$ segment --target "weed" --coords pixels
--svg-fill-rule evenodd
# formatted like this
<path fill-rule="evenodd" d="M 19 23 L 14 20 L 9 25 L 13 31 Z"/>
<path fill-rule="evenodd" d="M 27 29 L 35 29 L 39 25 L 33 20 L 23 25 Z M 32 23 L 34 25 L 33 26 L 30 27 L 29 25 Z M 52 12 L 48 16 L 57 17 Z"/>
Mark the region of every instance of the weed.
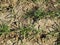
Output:
<path fill-rule="evenodd" d="M 32 35 L 34 35 L 34 36 L 40 33 L 42 31 L 40 30 L 33 29 L 35 28 L 33 27 L 27 26 L 29 27 L 24 27 L 20 28 L 20 33 L 22 36 L 27 38 L 28 37 Z"/>
<path fill-rule="evenodd" d="M 41 18 L 43 18 L 45 14 L 45 12 L 43 10 L 39 9 L 38 11 L 37 9 L 35 13 L 34 11 L 34 17 Z"/>
<path fill-rule="evenodd" d="M 33 29 L 30 27 L 23 27 L 19 29 L 21 30 L 20 31 L 21 35 L 26 36 L 27 37 L 29 32 Z"/>
<path fill-rule="evenodd" d="M 9 33 L 10 32 L 9 28 L 6 24 L 2 24 L 1 26 L 0 24 L 0 35 L 4 33 Z"/>
<path fill-rule="evenodd" d="M 45 17 L 48 16 L 50 16 L 50 18 L 60 17 L 60 11 L 58 10 L 54 11 L 48 11 L 45 13 Z"/>
<path fill-rule="evenodd" d="M 30 18 L 36 19 L 40 19 L 44 17 L 45 16 L 45 12 L 41 9 L 34 9 L 30 10 L 30 11 L 26 13 L 25 18 L 32 17 Z"/>

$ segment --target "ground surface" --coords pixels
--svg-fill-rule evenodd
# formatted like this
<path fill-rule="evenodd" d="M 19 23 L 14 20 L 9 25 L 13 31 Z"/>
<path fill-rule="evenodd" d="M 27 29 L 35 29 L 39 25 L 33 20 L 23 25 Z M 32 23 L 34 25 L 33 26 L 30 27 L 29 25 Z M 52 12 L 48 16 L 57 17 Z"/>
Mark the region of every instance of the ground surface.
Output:
<path fill-rule="evenodd" d="M 60 45 L 60 0 L 0 0 L 0 45 Z"/>

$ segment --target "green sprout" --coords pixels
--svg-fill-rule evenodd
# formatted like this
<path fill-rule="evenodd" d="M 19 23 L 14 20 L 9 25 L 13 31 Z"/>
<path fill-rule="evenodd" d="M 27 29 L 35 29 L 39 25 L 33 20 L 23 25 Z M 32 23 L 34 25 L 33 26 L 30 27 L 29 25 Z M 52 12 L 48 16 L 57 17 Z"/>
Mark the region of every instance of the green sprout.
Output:
<path fill-rule="evenodd" d="M 0 24 L 0 35 L 4 34 L 2 33 L 6 33 L 10 32 L 9 28 L 6 24 L 2 24 L 1 26 Z"/>

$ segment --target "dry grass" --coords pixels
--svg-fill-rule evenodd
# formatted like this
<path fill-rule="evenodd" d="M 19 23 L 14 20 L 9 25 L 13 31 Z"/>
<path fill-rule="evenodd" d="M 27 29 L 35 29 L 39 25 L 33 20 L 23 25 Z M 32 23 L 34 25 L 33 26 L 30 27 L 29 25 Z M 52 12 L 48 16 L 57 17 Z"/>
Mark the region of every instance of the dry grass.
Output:
<path fill-rule="evenodd" d="M 4 35 L 1 35 L 0 37 L 1 37 L 0 41 L 1 41 L 0 45 L 4 45 L 4 43 L 8 43 L 6 44 L 10 43 L 8 44 L 13 45 L 14 43 L 14 39 L 16 44 L 17 43 L 16 45 L 26 45 L 24 44 L 29 45 L 41 45 L 39 44 L 44 45 L 55 45 L 55 41 L 57 41 L 58 44 L 57 45 L 59 44 L 57 40 L 60 38 L 58 35 L 60 34 L 60 25 L 59 27 L 60 23 L 60 4 L 59 0 L 58 1 L 56 0 L 0 0 L 0 26 L 1 24 L 0 29 L 0 33 Z M 10 32 L 8 34 L 4 33 L 6 32 Z M 5 24 L 7 25 L 2 25 Z M 11 31 L 8 31 L 9 30 Z"/>

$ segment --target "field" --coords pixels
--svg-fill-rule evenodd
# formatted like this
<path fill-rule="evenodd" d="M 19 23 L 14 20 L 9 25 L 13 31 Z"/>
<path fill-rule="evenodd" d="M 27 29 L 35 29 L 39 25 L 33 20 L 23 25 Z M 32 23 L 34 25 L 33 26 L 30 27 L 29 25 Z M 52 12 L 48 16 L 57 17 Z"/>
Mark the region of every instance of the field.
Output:
<path fill-rule="evenodd" d="M 0 0 L 0 45 L 60 45 L 60 0 Z"/>

